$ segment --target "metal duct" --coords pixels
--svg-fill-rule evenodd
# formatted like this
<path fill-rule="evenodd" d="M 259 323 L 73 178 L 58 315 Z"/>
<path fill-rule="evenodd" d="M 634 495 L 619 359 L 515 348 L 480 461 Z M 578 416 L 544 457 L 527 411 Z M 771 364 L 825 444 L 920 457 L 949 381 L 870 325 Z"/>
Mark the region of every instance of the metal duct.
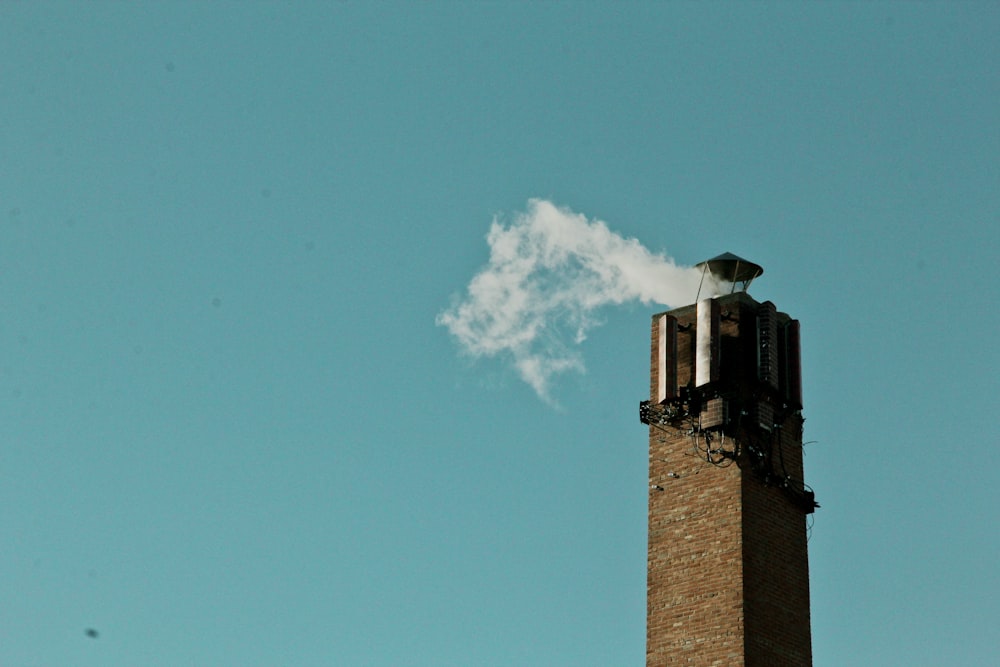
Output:
<path fill-rule="evenodd" d="M 700 387 L 718 381 L 719 377 L 720 347 L 719 335 L 720 323 L 720 307 L 718 301 L 711 299 L 698 301 L 697 308 L 695 370 L 695 386 Z"/>
<path fill-rule="evenodd" d="M 676 318 L 663 313 L 658 319 L 657 370 L 658 385 L 657 389 L 656 402 L 661 403 L 674 399 L 677 395 L 677 334 L 678 330 Z"/>

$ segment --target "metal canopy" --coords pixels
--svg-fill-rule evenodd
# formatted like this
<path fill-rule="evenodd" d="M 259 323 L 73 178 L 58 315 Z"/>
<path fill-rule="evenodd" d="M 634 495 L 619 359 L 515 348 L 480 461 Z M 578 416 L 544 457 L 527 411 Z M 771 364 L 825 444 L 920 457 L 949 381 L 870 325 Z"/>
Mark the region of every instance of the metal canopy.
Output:
<path fill-rule="evenodd" d="M 763 268 L 759 265 L 729 252 L 726 252 L 718 256 L 700 263 L 695 266 L 702 269 L 702 281 L 706 272 L 711 273 L 715 278 L 732 284 L 734 293 L 737 285 L 741 285 L 741 290 L 745 292 L 752 281 L 763 273 Z"/>

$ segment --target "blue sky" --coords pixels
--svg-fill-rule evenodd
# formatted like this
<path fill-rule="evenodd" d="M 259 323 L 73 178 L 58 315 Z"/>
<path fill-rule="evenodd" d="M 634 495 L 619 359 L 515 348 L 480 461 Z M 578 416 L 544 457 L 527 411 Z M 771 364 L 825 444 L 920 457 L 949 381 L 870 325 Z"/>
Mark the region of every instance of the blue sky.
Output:
<path fill-rule="evenodd" d="M 995 661 L 1000 593 L 995 414 L 999 411 L 995 253 L 1000 242 L 1000 10 L 995 3 L 36 3 L 0 4 L 0 403 L 0 664 L 22 666 L 249 665 L 637 665 L 644 661 L 647 440 L 636 409 L 648 390 L 648 317 L 663 307 L 637 300 L 596 310 L 585 342 L 571 344 L 586 369 L 554 377 L 550 401 L 541 400 L 504 355 L 472 359 L 438 321 L 490 258 L 486 235 L 494 219 L 510 221 L 541 197 L 687 266 L 729 250 L 765 266 L 750 293 L 801 320 L 808 479 L 822 505 L 811 531 L 812 625 L 816 667 L 980 665 Z"/>

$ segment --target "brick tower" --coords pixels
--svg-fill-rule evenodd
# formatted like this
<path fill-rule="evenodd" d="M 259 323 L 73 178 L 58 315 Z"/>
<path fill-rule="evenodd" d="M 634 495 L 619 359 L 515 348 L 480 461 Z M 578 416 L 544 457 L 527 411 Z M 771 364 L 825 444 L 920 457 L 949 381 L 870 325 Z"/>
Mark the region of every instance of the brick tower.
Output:
<path fill-rule="evenodd" d="M 744 290 L 763 269 L 728 253 L 698 266 L 734 287 L 732 292 L 652 317 L 651 397 L 640 405 L 640 419 L 650 427 L 647 599 L 647 667 L 678 665 L 694 667 L 810 667 L 811 661 L 806 516 L 817 508 L 812 491 L 803 483 L 799 324 L 769 302 L 757 303 Z"/>

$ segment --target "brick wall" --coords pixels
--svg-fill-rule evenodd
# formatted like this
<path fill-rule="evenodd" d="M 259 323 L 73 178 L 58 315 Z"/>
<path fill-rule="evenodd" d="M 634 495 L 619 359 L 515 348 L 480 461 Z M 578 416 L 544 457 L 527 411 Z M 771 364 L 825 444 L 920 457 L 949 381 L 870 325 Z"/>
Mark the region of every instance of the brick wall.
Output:
<path fill-rule="evenodd" d="M 777 390 L 777 364 L 784 363 L 775 349 L 775 327 L 787 325 L 789 318 L 768 304 L 760 305 L 743 292 L 721 298 L 719 384 L 708 388 L 703 400 L 689 397 L 677 407 L 686 418 L 650 426 L 650 474 L 647 600 L 647 666 L 674 665 L 692 666 L 808 667 L 811 663 L 806 517 L 800 498 L 802 487 L 801 416 Z M 675 381 L 682 387 L 693 384 L 696 308 L 691 306 L 669 312 L 678 325 Z M 659 333 L 660 316 L 654 317 L 651 344 L 651 397 L 658 397 Z M 767 342 L 763 370 L 758 346 Z M 780 371 L 798 373 L 796 348 L 795 368 L 781 367 Z M 761 413 L 774 418 L 757 419 Z"/>

